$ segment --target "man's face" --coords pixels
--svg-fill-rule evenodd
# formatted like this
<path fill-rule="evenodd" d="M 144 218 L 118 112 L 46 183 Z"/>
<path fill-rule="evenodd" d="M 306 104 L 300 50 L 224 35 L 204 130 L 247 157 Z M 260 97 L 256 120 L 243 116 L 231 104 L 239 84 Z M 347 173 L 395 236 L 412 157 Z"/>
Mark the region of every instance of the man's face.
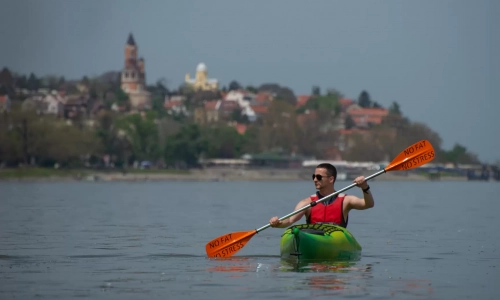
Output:
<path fill-rule="evenodd" d="M 326 169 L 320 168 L 316 168 L 315 171 L 313 179 L 315 186 L 315 188 L 319 190 L 320 189 L 328 185 L 329 185 L 333 184 L 333 180 L 334 180 L 333 176 L 329 176 Z"/>

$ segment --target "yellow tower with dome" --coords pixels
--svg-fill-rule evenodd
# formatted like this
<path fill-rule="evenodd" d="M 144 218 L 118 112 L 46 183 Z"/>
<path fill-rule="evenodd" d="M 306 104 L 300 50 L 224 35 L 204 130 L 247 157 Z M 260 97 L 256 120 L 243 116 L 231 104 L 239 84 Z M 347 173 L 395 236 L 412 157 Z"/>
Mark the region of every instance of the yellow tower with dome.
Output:
<path fill-rule="evenodd" d="M 187 72 L 185 79 L 185 83 L 190 86 L 195 90 L 218 90 L 219 86 L 218 80 L 213 78 L 208 78 L 207 66 L 202 62 L 197 65 L 195 78 L 190 78 L 190 74 Z"/>

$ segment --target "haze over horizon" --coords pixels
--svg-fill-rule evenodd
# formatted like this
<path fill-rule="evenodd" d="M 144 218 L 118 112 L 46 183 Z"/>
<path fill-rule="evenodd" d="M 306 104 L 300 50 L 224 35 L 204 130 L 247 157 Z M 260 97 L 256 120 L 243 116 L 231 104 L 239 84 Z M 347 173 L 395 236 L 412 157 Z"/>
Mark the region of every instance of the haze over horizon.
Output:
<path fill-rule="evenodd" d="M 367 90 L 373 100 L 386 107 L 396 100 L 404 114 L 412 120 L 425 123 L 442 137 L 444 149 L 450 150 L 457 142 L 477 155 L 481 161 L 492 163 L 500 159 L 499 124 L 494 121 L 500 109 L 500 101 L 494 98 L 493 84 L 500 83 L 500 34 L 493 28 L 500 28 L 500 2 L 493 0 L 468 1 L 464 0 L 420 1 L 317 1 L 313 2 L 291 1 L 258 1 L 238 2 L 226 0 L 202 1 L 156 1 L 110 0 L 103 1 L 33 0 L 1 0 L 4 13 L 0 19 L 1 31 L 0 68 L 6 67 L 15 73 L 63 76 L 67 79 L 79 79 L 85 76 L 96 76 L 108 71 L 120 71 L 123 66 L 123 49 L 129 33 L 133 33 L 139 52 L 145 59 L 147 81 L 150 85 L 164 76 L 170 89 L 176 89 L 183 81 L 186 73 L 194 74 L 197 63 L 203 62 L 208 66 L 209 77 L 218 78 L 222 87 L 234 79 L 244 86 L 274 83 L 289 87 L 298 95 L 311 93 L 312 85 L 320 86 L 323 93 L 328 88 L 335 88 L 349 98 L 357 99 L 362 90 Z"/>

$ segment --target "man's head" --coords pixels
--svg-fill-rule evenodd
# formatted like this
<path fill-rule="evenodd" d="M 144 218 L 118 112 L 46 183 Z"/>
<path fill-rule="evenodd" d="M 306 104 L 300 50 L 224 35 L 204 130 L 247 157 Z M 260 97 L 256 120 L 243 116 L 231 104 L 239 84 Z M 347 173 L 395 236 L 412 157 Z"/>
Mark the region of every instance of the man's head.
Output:
<path fill-rule="evenodd" d="M 315 184 L 316 189 L 320 189 L 328 185 L 332 185 L 335 181 L 337 175 L 337 171 L 335 167 L 331 164 L 327 163 L 324 163 L 320 164 L 316 167 L 315 172 L 312 177 Z"/>

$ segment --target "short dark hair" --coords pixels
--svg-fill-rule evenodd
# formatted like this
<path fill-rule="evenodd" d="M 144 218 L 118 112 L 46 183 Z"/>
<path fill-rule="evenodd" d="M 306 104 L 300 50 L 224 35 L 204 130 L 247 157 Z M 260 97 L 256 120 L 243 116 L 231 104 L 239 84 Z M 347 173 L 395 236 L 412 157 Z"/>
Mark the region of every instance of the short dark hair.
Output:
<path fill-rule="evenodd" d="M 335 167 L 332 164 L 328 163 L 322 163 L 316 166 L 318 167 L 315 168 L 321 168 L 326 169 L 328 177 L 329 176 L 333 176 L 335 179 L 336 180 L 337 175 L 337 171 Z"/>

